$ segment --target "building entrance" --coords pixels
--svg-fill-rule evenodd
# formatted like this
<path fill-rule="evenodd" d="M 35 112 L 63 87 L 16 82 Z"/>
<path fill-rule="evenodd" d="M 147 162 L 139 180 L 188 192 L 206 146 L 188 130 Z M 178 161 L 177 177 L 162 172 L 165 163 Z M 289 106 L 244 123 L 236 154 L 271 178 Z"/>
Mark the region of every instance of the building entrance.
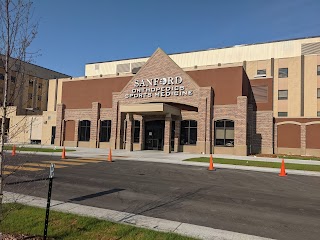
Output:
<path fill-rule="evenodd" d="M 149 121 L 145 122 L 145 149 L 148 150 L 163 150 L 164 142 L 164 130 L 165 124 L 164 120 L 157 120 L 153 121 Z"/>

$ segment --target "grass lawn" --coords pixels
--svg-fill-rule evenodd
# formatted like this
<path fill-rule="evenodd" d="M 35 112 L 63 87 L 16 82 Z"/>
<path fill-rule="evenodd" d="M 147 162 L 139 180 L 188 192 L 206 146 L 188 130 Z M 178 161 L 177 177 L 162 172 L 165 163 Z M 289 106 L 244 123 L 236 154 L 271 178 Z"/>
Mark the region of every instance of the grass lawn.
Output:
<path fill-rule="evenodd" d="M 62 149 L 56 149 L 56 150 L 52 148 L 46 148 L 38 147 L 40 148 L 34 147 L 20 147 L 16 146 L 16 151 L 22 151 L 39 152 L 62 152 Z M 14 147 L 10 145 L 6 145 L 4 148 L 4 150 L 12 150 L 13 148 Z M 77 150 L 71 149 L 66 149 L 66 152 L 76 151 Z"/>
<path fill-rule="evenodd" d="M 125 240 L 134 239 L 156 239 L 160 240 L 164 239 L 175 240 L 181 240 L 194 239 L 175 234 L 160 232 L 144 229 L 128 225 L 114 223 L 107 221 L 65 213 L 50 211 L 50 216 L 48 232 L 48 237 L 56 239 L 76 240 L 101 239 L 121 239 Z M 3 221 L 0 226 L 0 231 L 6 233 L 25 234 L 31 236 L 43 236 L 43 232 L 45 213 L 45 209 L 38 208 L 17 204 L 4 204 L 4 208 L 5 216 Z"/>
<path fill-rule="evenodd" d="M 243 160 L 229 159 L 217 158 L 213 158 L 213 162 L 215 163 L 224 164 L 238 165 L 249 166 L 261 167 L 278 168 L 280 169 L 281 165 L 281 163 L 273 162 L 267 162 L 253 161 L 249 160 L 247 161 Z M 320 165 L 305 165 L 301 164 L 285 163 L 286 170 L 287 169 L 301 170 L 312 171 L 320 171 Z M 183 161 L 203 162 L 209 163 L 209 158 L 207 157 L 202 157 L 198 158 L 193 158 L 185 160 Z"/>

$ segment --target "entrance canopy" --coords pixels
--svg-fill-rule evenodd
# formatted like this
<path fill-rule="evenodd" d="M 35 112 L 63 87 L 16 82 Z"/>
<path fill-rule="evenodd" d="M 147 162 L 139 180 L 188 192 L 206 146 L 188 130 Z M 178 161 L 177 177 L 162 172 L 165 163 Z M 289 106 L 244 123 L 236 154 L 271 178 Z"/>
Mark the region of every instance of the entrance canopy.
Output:
<path fill-rule="evenodd" d="M 164 103 L 143 103 L 141 104 L 136 104 L 120 105 L 120 112 L 133 113 L 140 115 L 164 115 L 169 114 L 178 116 L 182 115 L 180 109 Z"/>

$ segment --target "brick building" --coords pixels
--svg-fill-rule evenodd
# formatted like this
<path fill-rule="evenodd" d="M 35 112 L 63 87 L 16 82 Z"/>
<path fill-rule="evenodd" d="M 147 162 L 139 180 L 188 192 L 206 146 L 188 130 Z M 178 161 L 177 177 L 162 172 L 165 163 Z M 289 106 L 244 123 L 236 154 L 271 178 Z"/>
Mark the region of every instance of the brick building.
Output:
<path fill-rule="evenodd" d="M 320 156 L 320 122 L 318 116 L 320 105 L 317 101 L 320 95 L 320 37 L 241 46 L 237 47 L 168 55 L 158 48 L 151 57 L 90 64 L 86 64 L 86 76 L 78 78 L 53 79 L 49 81 L 48 109 L 43 115 L 45 125 L 43 125 L 42 143 L 46 144 L 50 141 L 56 145 L 134 150 L 162 150 L 167 153 L 174 152 L 213 153 L 243 155 L 262 153 L 270 154 L 277 153 Z"/>

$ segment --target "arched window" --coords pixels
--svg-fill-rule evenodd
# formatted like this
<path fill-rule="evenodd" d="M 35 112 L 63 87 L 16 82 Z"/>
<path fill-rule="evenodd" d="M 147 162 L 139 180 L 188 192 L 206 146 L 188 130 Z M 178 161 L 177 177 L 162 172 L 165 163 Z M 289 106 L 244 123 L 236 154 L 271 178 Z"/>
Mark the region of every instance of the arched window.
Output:
<path fill-rule="evenodd" d="M 221 120 L 215 121 L 215 144 L 216 146 L 220 146 L 233 147 L 234 145 L 234 122 L 235 121 L 223 119 L 225 120 Z"/>
<path fill-rule="evenodd" d="M 89 141 L 90 139 L 90 125 L 91 125 L 89 120 L 82 120 L 81 122 L 80 120 L 79 127 L 79 141 Z"/>
<path fill-rule="evenodd" d="M 181 145 L 195 145 L 197 141 L 197 121 L 193 120 L 184 120 L 182 121 L 181 122 L 181 130 L 180 141 Z"/>
<path fill-rule="evenodd" d="M 110 141 L 111 133 L 111 120 L 103 120 L 105 121 L 101 121 L 100 126 L 100 142 L 108 142 Z"/>
<path fill-rule="evenodd" d="M 133 142 L 135 143 L 139 143 L 140 139 L 140 121 L 138 120 L 134 120 L 134 127 L 133 125 L 134 131 Z"/>

